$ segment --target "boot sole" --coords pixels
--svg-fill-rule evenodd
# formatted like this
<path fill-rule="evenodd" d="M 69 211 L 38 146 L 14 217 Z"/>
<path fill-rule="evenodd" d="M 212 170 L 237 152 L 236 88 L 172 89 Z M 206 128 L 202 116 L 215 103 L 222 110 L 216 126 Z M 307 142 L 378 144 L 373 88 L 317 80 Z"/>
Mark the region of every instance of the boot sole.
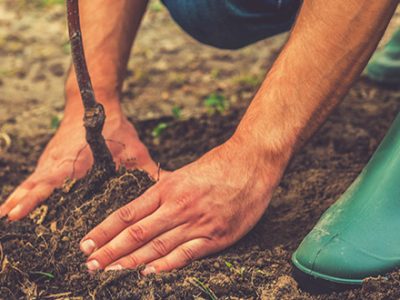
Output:
<path fill-rule="evenodd" d="M 298 283 L 300 288 L 305 291 L 314 294 L 321 294 L 335 292 L 340 292 L 352 289 L 360 288 L 363 280 L 349 279 L 336 277 L 328 275 L 313 271 L 305 267 L 293 256 L 292 258 L 292 262 L 294 266 L 292 273 L 293 276 Z"/>

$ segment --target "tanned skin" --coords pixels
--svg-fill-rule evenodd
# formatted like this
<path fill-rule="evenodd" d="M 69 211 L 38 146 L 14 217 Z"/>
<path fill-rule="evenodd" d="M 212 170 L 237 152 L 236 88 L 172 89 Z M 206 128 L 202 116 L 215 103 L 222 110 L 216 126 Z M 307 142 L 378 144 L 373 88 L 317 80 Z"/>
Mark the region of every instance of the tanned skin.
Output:
<path fill-rule="evenodd" d="M 140 197 L 114 212 L 82 239 L 80 248 L 88 257 L 88 270 L 133 268 L 146 263 L 144 274 L 171 270 L 182 267 L 199 258 L 221 250 L 235 243 L 254 226 L 264 213 L 290 159 L 317 129 L 343 97 L 366 64 L 382 35 L 398 3 L 393 0 L 369 1 L 347 0 L 327 1 L 305 0 L 295 25 L 286 44 L 250 105 L 232 138 L 207 153 L 196 161 L 171 173 L 164 173 L 160 180 Z M 105 107 L 108 118 L 103 131 L 116 161 L 125 161 L 131 157 L 136 157 L 136 165 L 154 174 L 157 170 L 145 147 L 140 141 L 134 128 L 122 114 L 119 102 L 119 94 L 131 46 L 147 4 L 144 0 L 94 0 L 80 2 L 82 29 L 87 60 L 97 98 Z M 60 186 L 66 176 L 71 176 L 73 162 L 78 152 L 85 146 L 84 131 L 81 120 L 83 111 L 74 75 L 72 69 L 66 84 L 66 100 L 65 117 L 60 128 L 43 153 L 35 171 L 9 198 L 0 208 L 0 215 L 15 221 L 25 216 L 49 195 L 55 187 Z M 75 177 L 82 177 L 92 164 L 89 149 L 84 149 L 75 164 Z"/>

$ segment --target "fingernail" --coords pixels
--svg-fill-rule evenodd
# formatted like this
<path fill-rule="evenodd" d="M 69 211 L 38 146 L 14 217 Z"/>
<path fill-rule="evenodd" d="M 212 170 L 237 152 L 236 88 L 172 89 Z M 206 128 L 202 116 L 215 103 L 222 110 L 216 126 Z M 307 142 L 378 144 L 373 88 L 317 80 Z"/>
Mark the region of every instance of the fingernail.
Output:
<path fill-rule="evenodd" d="M 119 264 L 114 264 L 116 265 L 111 265 L 105 268 L 105 271 L 114 271 L 121 270 L 124 268 Z"/>
<path fill-rule="evenodd" d="M 8 214 L 9 219 L 13 220 L 14 219 L 20 214 L 23 208 L 21 204 L 19 204 L 11 210 Z"/>
<path fill-rule="evenodd" d="M 147 275 L 149 274 L 156 273 L 156 269 L 152 266 L 146 266 L 144 270 L 142 272 L 143 275 Z"/>
<path fill-rule="evenodd" d="M 80 246 L 81 250 L 87 255 L 89 255 L 96 249 L 96 245 L 94 241 L 90 239 L 83 241 Z"/>
<path fill-rule="evenodd" d="M 92 260 L 88 262 L 87 263 L 86 265 L 89 271 L 94 271 L 100 269 L 100 265 L 98 261 L 96 260 Z"/>

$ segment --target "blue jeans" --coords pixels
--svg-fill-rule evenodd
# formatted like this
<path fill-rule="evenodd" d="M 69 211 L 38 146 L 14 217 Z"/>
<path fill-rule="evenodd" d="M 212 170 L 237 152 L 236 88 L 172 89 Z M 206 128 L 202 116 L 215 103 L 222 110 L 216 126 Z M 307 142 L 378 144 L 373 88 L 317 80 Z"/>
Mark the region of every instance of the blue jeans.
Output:
<path fill-rule="evenodd" d="M 173 19 L 189 34 L 194 38 L 201 42 L 218 48 L 227 49 L 236 49 L 266 38 L 289 30 L 294 22 L 298 11 L 301 4 L 301 0 L 161 0 L 169 11 Z"/>

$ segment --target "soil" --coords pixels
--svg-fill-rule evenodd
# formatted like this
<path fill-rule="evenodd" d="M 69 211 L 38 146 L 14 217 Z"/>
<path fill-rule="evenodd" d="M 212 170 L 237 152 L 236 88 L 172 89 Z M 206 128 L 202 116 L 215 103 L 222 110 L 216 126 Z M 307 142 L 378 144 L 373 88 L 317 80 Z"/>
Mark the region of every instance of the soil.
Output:
<path fill-rule="evenodd" d="M 195 262 L 185 268 L 168 273 L 143 277 L 138 270 L 89 274 L 83 264 L 85 259 L 78 249 L 78 242 L 84 234 L 117 208 L 144 192 L 154 182 L 142 171 L 123 170 L 96 190 L 88 194 L 84 186 L 88 178 L 75 182 L 68 182 L 27 219 L 12 224 L 0 219 L 0 299 L 211 299 L 215 297 L 226 299 L 400 299 L 400 270 L 381 277 L 367 279 L 362 287 L 345 291 L 311 294 L 298 285 L 292 275 L 290 256 L 321 215 L 346 189 L 362 169 L 381 140 L 400 107 L 400 91 L 374 85 L 362 78 L 316 135 L 294 158 L 274 196 L 271 205 L 256 227 L 238 243 L 221 253 Z M 285 35 L 263 41 L 239 51 L 223 51 L 200 45 L 182 33 L 170 19 L 166 11 L 152 1 L 130 61 L 122 99 L 125 112 L 135 124 L 154 158 L 166 169 L 174 170 L 196 159 L 207 151 L 230 137 L 257 87 L 285 39 Z M 0 203 L 33 170 L 39 155 L 55 130 L 52 119 L 61 117 L 63 106 L 62 84 L 70 61 L 69 56 L 63 6 L 54 5 L 34 7 L 30 4 L 40 0 L 5 0 L 0 3 L 0 196 Z M 216 91 L 226 98 L 230 108 L 221 114 L 205 114 L 204 97 Z M 159 138 L 152 138 L 152 130 L 162 122 L 168 125 Z M 182 107 L 182 120 L 171 117 L 171 108 L 177 105 Z M 398 12 L 388 32 L 400 24 Z M 4 136 L 10 137 L 10 147 L 6 140 Z"/>
<path fill-rule="evenodd" d="M 0 298 L 7 299 L 39 298 L 44 299 L 77 297 L 103 299 L 107 298 L 124 299 L 186 299 L 219 297 L 223 298 L 272 299 L 394 299 L 400 298 L 400 272 L 394 272 L 383 277 L 369 279 L 359 288 L 338 293 L 310 294 L 299 287 L 293 278 L 290 256 L 305 235 L 312 227 L 325 209 L 339 197 L 361 170 L 385 133 L 400 106 L 400 95 L 398 91 L 377 87 L 366 81 L 360 81 L 352 90 L 347 98 L 304 149 L 296 155 L 274 196 L 270 207 L 256 227 L 244 238 L 232 247 L 219 254 L 195 262 L 183 269 L 159 275 L 143 277 L 138 270 L 89 274 L 83 266 L 85 259 L 78 249 L 78 243 L 85 233 L 102 220 L 112 211 L 139 195 L 154 182 L 143 172 L 120 170 L 119 174 L 89 195 L 85 190 L 85 179 L 75 182 L 67 182 L 62 189 L 58 190 L 37 210 L 26 219 L 15 224 L 0 220 L 1 269 L 0 274 Z M 175 169 L 197 158 L 208 150 L 230 137 L 244 109 L 233 109 L 226 113 L 179 120 L 168 117 L 140 122 L 136 124 L 144 141 L 157 161 L 166 169 Z M 1 200 L 33 169 L 38 154 L 51 136 L 41 135 L 33 139 L 17 139 L 8 151 L 0 155 Z M 151 137 L 151 130 L 161 121 L 169 124 L 164 133 L 157 139 Z"/>

